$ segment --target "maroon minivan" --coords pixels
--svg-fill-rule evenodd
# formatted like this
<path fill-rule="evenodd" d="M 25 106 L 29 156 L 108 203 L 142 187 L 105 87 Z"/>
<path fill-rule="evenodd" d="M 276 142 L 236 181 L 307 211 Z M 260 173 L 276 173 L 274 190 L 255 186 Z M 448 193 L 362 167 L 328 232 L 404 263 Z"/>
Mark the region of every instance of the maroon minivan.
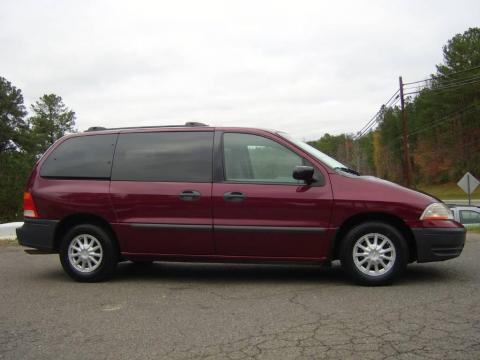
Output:
<path fill-rule="evenodd" d="M 314 148 L 281 132 L 250 128 L 210 127 L 200 123 L 188 123 L 183 126 L 108 129 L 97 127 L 81 133 L 66 136 L 56 142 L 36 164 L 29 179 L 24 197 L 24 225 L 16 231 L 20 244 L 46 253 L 57 252 L 64 270 L 75 280 L 92 282 L 105 279 L 112 274 L 118 261 L 221 261 L 226 262 L 263 261 L 328 263 L 339 258 L 343 268 L 356 282 L 373 285 L 389 283 L 400 275 L 408 263 L 445 260 L 459 256 L 464 246 L 466 232 L 463 226 L 454 220 L 448 207 L 436 198 L 372 176 L 363 176 Z"/>

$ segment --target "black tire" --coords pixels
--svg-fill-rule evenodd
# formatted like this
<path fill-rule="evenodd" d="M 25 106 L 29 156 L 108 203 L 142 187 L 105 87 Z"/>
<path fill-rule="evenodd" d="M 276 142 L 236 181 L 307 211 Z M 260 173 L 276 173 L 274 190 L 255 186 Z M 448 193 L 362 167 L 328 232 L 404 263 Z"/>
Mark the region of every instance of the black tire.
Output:
<path fill-rule="evenodd" d="M 67 232 L 63 237 L 60 246 L 59 256 L 63 268 L 68 275 L 73 279 L 80 282 L 97 282 L 105 280 L 112 276 L 114 272 L 119 259 L 119 252 L 114 239 L 110 232 L 96 225 L 88 224 L 82 224 L 74 227 Z M 102 256 L 94 255 L 97 262 L 95 265 L 93 261 L 88 263 L 94 264 L 89 272 L 82 271 L 76 268 L 72 261 L 76 261 L 74 257 L 70 262 L 69 253 L 70 245 L 78 239 L 82 242 L 85 238 L 93 244 L 100 245 L 100 248 Z M 95 254 L 99 251 L 97 247 Z M 77 257 L 77 261 L 80 257 L 80 256 Z"/>
<path fill-rule="evenodd" d="M 345 236 L 342 241 L 340 249 L 340 258 L 343 269 L 353 281 L 359 284 L 373 286 L 390 284 L 401 275 L 404 271 L 408 262 L 409 256 L 408 246 L 401 233 L 394 227 L 386 223 L 380 222 L 367 222 L 358 225 L 351 229 Z M 361 247 L 365 247 L 370 243 L 378 244 L 377 248 L 369 253 Z M 385 239 L 385 243 L 382 248 L 378 245 Z M 370 254 L 365 256 L 360 254 Z M 354 257 L 354 249 L 356 253 Z M 375 233 L 377 236 L 375 240 Z"/>

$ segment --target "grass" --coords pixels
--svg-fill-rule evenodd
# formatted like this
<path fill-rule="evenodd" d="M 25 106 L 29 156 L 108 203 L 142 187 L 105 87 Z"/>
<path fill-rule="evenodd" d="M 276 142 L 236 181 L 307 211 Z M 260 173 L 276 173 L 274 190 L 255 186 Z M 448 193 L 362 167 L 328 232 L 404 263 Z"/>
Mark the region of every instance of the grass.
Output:
<path fill-rule="evenodd" d="M 471 233 L 479 233 L 480 235 L 480 226 L 471 226 L 467 228 L 467 231 Z"/>
<path fill-rule="evenodd" d="M 446 184 L 428 185 L 418 185 L 417 189 L 426 192 L 435 196 L 443 200 L 463 199 L 467 200 L 468 198 L 466 193 L 455 183 L 444 183 Z M 472 195 L 472 199 L 478 201 L 480 198 L 480 185 Z"/>

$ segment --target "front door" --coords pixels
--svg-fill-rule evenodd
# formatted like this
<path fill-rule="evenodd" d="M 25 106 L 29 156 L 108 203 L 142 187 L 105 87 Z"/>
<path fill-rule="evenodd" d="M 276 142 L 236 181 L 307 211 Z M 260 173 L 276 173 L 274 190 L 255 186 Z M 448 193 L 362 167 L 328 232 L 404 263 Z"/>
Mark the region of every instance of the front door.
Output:
<path fill-rule="evenodd" d="M 329 247 L 328 230 L 332 206 L 332 194 L 326 172 L 315 168 L 316 183 L 308 185 L 291 177 L 296 165 L 313 165 L 296 150 L 272 136 L 260 136 L 249 133 L 226 132 L 215 137 L 219 139 L 217 154 L 221 153 L 216 160 L 223 163 L 223 178 L 214 182 L 212 191 L 214 211 L 214 237 L 218 255 L 272 258 L 309 258 L 322 259 L 326 256 Z"/>
<path fill-rule="evenodd" d="M 167 131 L 158 132 L 120 133 L 115 152 L 110 193 L 117 220 L 114 226 L 122 244 L 126 244 L 127 252 L 132 254 L 193 255 L 214 255 L 212 224 L 212 201 L 211 194 L 213 131 Z"/>

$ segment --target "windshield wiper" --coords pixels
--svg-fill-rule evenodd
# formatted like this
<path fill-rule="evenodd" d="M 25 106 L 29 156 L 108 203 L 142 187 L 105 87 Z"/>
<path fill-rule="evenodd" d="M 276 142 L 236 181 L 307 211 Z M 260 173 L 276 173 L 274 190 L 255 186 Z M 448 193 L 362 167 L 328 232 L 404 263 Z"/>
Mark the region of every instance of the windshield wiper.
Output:
<path fill-rule="evenodd" d="M 353 174 L 359 176 L 360 176 L 360 173 L 353 169 L 346 167 L 335 167 L 334 170 L 338 170 L 348 173 Z"/>

